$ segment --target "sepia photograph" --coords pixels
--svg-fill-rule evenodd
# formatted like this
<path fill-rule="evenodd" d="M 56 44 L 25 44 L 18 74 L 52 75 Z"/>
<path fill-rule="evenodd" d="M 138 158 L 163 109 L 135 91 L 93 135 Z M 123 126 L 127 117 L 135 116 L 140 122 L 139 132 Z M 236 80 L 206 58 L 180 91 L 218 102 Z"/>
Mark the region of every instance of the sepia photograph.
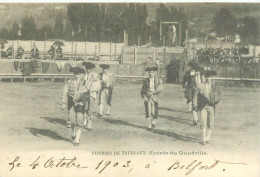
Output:
<path fill-rule="evenodd" d="M 108 176 L 119 177 L 123 176 L 158 177 L 162 176 L 221 177 L 259 177 L 260 145 L 259 109 L 260 101 L 260 4 L 240 2 L 152 2 L 74 2 L 52 3 L 48 2 L 32 3 L 0 2 L 0 41 L 1 45 L 0 64 L 0 177 L 15 176 L 52 176 L 56 177 L 75 176 Z"/>

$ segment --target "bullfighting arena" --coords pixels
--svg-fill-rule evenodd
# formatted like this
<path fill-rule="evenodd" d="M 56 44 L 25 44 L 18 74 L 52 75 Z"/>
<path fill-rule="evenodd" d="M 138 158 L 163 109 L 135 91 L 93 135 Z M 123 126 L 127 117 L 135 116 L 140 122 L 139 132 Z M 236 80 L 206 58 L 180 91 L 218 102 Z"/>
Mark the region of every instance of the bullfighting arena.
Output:
<path fill-rule="evenodd" d="M 201 130 L 199 126 L 192 126 L 192 114 L 187 112 L 187 107 L 181 85 L 165 84 L 163 93 L 160 96 L 159 113 L 159 117 L 156 128 L 152 130 L 148 130 L 145 118 L 143 101 L 140 96 L 141 83 L 117 82 L 113 94 L 111 117 L 104 116 L 101 118 L 97 118 L 98 106 L 96 101 L 94 109 L 95 114 L 93 122 L 93 131 L 84 130 L 78 147 L 73 146 L 70 139 L 70 130 L 66 126 L 67 112 L 61 109 L 60 103 L 64 82 L 54 82 L 44 81 L 42 82 L 1 82 L 0 95 L 2 104 L 0 106 L 0 122 L 1 126 L 0 133 L 0 140 L 1 148 L 10 152 L 15 151 L 24 152 L 54 150 L 71 150 L 94 151 L 125 150 L 130 151 L 147 150 L 156 152 L 173 150 L 194 151 L 206 150 L 210 152 L 217 150 L 222 152 L 227 151 L 233 152 L 238 151 L 259 151 L 258 137 L 259 133 L 259 122 L 258 118 L 260 105 L 259 100 L 260 88 L 236 87 L 221 87 L 223 100 L 217 105 L 216 112 L 215 126 L 210 144 L 203 146 L 200 144 L 201 140 Z"/>

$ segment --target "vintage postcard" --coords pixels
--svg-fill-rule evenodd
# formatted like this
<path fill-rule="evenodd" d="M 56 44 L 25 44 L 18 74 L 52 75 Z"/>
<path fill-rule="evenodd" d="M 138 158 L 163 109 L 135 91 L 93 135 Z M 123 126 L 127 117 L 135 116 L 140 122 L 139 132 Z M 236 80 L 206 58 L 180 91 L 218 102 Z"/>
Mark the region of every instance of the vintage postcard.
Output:
<path fill-rule="evenodd" d="M 70 2 L 58 3 L 43 2 L 37 3 L 14 3 L 0 2 L 0 41 L 1 45 L 0 62 L 0 177 L 100 177 L 185 177 L 259 177 L 260 143 L 259 118 L 260 96 L 260 4 L 241 2 L 210 3 L 204 2 L 108 2 Z"/>

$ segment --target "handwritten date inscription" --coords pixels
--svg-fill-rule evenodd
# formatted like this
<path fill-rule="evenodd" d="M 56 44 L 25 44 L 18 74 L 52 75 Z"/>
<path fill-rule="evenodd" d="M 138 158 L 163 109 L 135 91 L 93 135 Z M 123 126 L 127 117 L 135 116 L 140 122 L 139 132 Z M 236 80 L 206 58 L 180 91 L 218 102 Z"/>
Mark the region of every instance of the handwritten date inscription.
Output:
<path fill-rule="evenodd" d="M 248 165 L 244 163 L 242 163 L 224 162 L 219 160 L 214 160 L 213 162 L 209 163 L 202 162 L 198 160 L 194 160 L 189 163 L 185 164 L 182 162 L 178 160 L 177 160 L 172 163 L 170 162 L 168 167 L 160 167 L 160 169 L 164 169 L 169 172 L 175 170 L 179 170 L 183 171 L 185 175 L 189 175 L 195 171 L 196 169 L 197 171 L 204 170 L 211 170 L 220 164 L 231 165 Z M 56 159 L 52 157 L 45 161 L 42 160 L 40 155 L 31 163 L 27 165 L 33 170 L 38 169 L 36 168 L 40 166 L 47 169 L 54 168 L 68 168 L 85 169 L 89 167 L 87 166 L 79 163 L 77 157 L 69 158 L 64 157 L 60 159 Z M 104 173 L 107 168 L 119 168 L 119 167 L 127 169 L 128 174 L 129 173 L 135 169 L 133 168 L 139 168 L 150 169 L 158 167 L 158 165 L 160 166 L 159 162 L 154 161 L 151 163 L 147 163 L 140 166 L 140 165 L 136 166 L 133 161 L 129 160 L 126 161 L 121 163 L 119 162 L 113 162 L 109 160 L 107 161 L 102 160 L 94 166 L 95 169 L 99 174 Z M 10 171 L 13 171 L 14 169 L 23 167 L 23 166 L 18 155 L 14 160 L 9 163 L 10 169 Z"/>

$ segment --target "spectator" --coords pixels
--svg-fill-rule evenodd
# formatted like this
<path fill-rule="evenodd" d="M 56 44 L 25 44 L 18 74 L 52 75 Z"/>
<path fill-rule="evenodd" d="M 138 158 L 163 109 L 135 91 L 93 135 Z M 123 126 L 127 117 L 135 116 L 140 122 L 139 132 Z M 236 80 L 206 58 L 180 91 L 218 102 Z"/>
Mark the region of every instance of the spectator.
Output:
<path fill-rule="evenodd" d="M 20 45 L 17 50 L 17 58 L 20 59 L 22 58 L 24 51 L 24 50 Z"/>
<path fill-rule="evenodd" d="M 50 53 L 51 59 L 52 61 L 54 59 L 55 49 L 53 45 L 52 45 L 50 49 L 48 51 L 49 55 Z"/>
<path fill-rule="evenodd" d="M 9 46 L 6 51 L 6 53 L 7 57 L 12 56 L 13 52 L 13 48 L 12 45 L 9 45 Z"/>
<path fill-rule="evenodd" d="M 62 49 L 59 45 L 57 49 L 56 48 L 57 59 L 62 59 L 63 58 Z"/>
<path fill-rule="evenodd" d="M 38 47 L 37 49 L 35 42 L 34 45 L 32 49 L 31 50 L 31 58 L 33 58 L 38 59 L 39 57 L 39 52 Z"/>

